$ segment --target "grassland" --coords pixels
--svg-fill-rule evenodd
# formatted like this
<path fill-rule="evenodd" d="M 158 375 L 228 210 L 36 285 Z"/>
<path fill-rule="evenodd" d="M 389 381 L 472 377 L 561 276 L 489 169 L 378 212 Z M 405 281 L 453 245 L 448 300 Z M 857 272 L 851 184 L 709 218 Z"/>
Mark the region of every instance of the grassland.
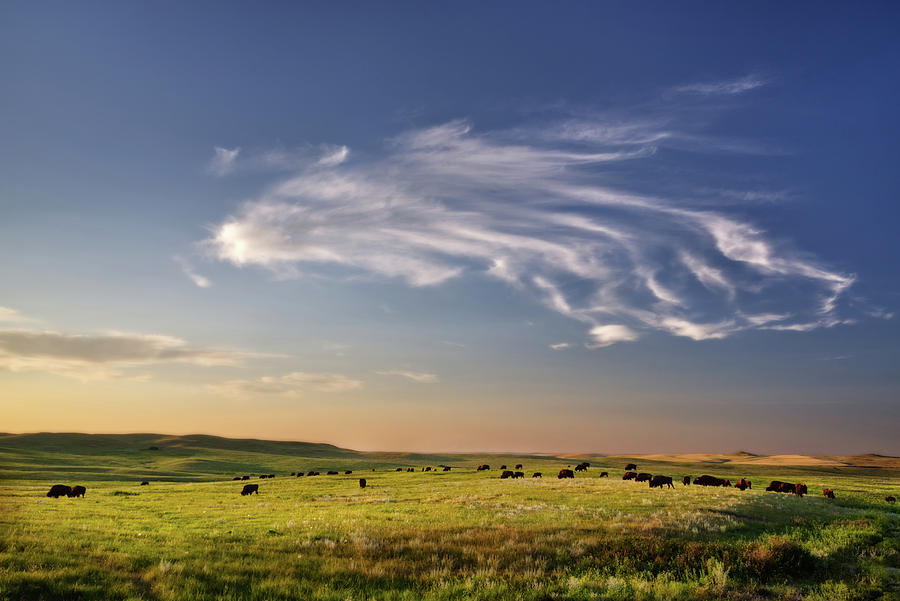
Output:
<path fill-rule="evenodd" d="M 900 599 L 900 515 L 883 498 L 900 490 L 900 471 L 893 458 L 768 458 L 745 454 L 696 456 L 584 457 L 367 454 L 324 445 L 195 437 L 54 435 L 0 436 L 0 599 L 267 599 L 410 599 Z M 743 476 L 753 479 L 752 491 L 679 485 L 673 490 L 658 490 L 620 479 L 626 461 L 635 460 L 643 471 L 675 476 L 706 473 L 734 479 Z M 768 480 L 806 481 L 812 494 L 802 499 L 762 491 Z M 243 498 L 233 475 L 275 473 L 276 479 L 257 480 L 261 494 Z M 543 471 L 545 479 L 499 480 L 499 464 L 523 463 L 527 472 Z M 50 483 L 87 485 L 85 499 L 45 498 Z M 593 466 L 574 480 L 557 480 L 556 470 L 585 459 Z M 395 472 L 395 467 L 453 465 L 451 472 Z M 297 470 L 323 472 L 319 477 L 287 477 Z M 835 501 L 820 497 L 823 486 L 837 490 Z M 352 475 L 325 476 L 328 469 L 355 471 Z M 491 472 L 475 472 L 478 463 L 492 464 Z M 360 476 L 369 480 L 365 490 L 358 487 Z M 598 478 L 603 469 L 613 477 Z"/>

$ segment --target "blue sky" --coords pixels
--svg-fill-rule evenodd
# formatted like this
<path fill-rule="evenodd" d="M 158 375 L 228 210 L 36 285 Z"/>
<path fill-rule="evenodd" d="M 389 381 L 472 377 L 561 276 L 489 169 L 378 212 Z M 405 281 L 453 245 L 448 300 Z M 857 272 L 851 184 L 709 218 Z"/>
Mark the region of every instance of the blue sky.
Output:
<path fill-rule="evenodd" d="M 898 7 L 891 5 L 603 5 L 360 3 L 305 5 L 174 4 L 5 6 L 0 24 L 0 133 L 0 410 L 7 430 L 166 431 L 320 440 L 370 449 L 588 451 L 900 452 L 894 436 L 898 419 L 898 156 Z"/>

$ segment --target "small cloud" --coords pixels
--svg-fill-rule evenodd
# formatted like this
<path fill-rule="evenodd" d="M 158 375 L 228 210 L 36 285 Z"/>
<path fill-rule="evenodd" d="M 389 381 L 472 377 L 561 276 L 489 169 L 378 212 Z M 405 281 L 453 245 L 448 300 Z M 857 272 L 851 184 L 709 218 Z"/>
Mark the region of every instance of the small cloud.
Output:
<path fill-rule="evenodd" d="M 19 323 L 33 321 L 32 319 L 25 316 L 13 309 L 1 306 L 0 307 L 0 323 Z"/>
<path fill-rule="evenodd" d="M 748 75 L 737 79 L 689 84 L 676 87 L 672 90 L 679 93 L 705 95 L 734 95 L 743 93 L 766 85 L 768 82 L 758 76 L 752 75 Z"/>
<path fill-rule="evenodd" d="M 325 152 L 317 162 L 318 165 L 330 167 L 338 165 L 344 162 L 349 155 L 349 147 L 341 145 L 343 146 L 331 147 Z"/>
<path fill-rule="evenodd" d="M 385 371 L 376 371 L 377 374 L 387 376 L 395 376 L 408 379 L 418 383 L 436 383 L 440 380 L 436 374 L 420 372 L 399 370 L 387 370 Z"/>
<path fill-rule="evenodd" d="M 258 394 L 273 394 L 289 396 L 299 396 L 304 392 L 313 391 L 329 393 L 340 393 L 358 389 L 362 387 L 362 382 L 337 373 L 315 373 L 298 371 L 277 377 L 267 376 L 256 379 L 248 379 L 230 380 L 220 384 L 206 386 L 210 391 L 231 396 L 244 396 Z"/>
<path fill-rule="evenodd" d="M 553 350 L 560 350 L 571 347 L 570 343 L 566 342 L 562 342 L 560 343 L 551 344 L 550 343 L 549 348 Z"/>
<path fill-rule="evenodd" d="M 212 286 L 212 282 L 204 276 L 195 272 L 190 264 L 180 256 L 176 256 L 172 258 L 181 266 L 183 273 L 191 279 L 196 286 L 203 288 L 207 288 Z"/>
<path fill-rule="evenodd" d="M 639 339 L 639 334 L 626 326 L 617 324 L 610 324 L 606 325 L 598 325 L 591 328 L 589 334 L 594 341 L 586 346 L 590 348 L 600 348 L 610 346 L 619 342 L 633 341 Z"/>
<path fill-rule="evenodd" d="M 232 171 L 238 156 L 241 150 L 240 147 L 229 149 L 221 147 L 214 147 L 214 157 L 208 162 L 208 170 L 218 176 L 224 176 Z"/>

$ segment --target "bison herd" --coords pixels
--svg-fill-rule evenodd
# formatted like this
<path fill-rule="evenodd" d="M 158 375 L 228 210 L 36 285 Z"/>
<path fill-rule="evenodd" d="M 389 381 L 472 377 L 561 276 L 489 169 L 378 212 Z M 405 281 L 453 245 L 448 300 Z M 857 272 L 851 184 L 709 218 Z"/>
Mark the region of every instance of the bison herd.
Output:
<path fill-rule="evenodd" d="M 79 497 L 84 498 L 86 490 L 85 486 L 78 485 L 72 486 L 57 484 L 52 486 L 46 495 L 48 497 L 55 498 L 64 497 L 74 498 Z"/>

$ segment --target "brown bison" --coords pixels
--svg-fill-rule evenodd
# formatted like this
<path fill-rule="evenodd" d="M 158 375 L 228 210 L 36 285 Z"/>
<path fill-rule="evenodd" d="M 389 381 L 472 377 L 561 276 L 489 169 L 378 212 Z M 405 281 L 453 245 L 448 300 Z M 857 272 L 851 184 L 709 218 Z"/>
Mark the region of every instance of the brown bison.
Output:
<path fill-rule="evenodd" d="M 449 466 L 444 466 L 443 469 L 444 472 L 447 472 L 451 471 L 451 467 Z"/>
<path fill-rule="evenodd" d="M 650 481 L 653 478 L 652 474 L 646 473 L 638 473 L 636 477 L 635 476 L 635 481 L 638 482 Z"/>
<path fill-rule="evenodd" d="M 477 466 L 477 471 L 482 471 L 489 470 L 491 469 L 489 465 L 485 464 L 484 464 Z"/>
<path fill-rule="evenodd" d="M 320 472 L 316 471 L 309 471 L 307 474 L 307 476 L 316 476 L 320 475 Z"/>
<path fill-rule="evenodd" d="M 673 482 L 672 478 L 668 476 L 657 475 L 652 477 L 649 482 L 649 487 L 652 488 L 657 487 L 662 488 L 667 485 L 670 488 L 674 488 Z"/>
<path fill-rule="evenodd" d="M 147 486 L 149 485 L 149 481 L 142 481 L 140 484 L 140 486 Z"/>
<path fill-rule="evenodd" d="M 774 492 L 796 494 L 796 485 L 792 483 L 783 482 L 779 481 L 772 481 L 768 487 L 764 490 Z"/>
<path fill-rule="evenodd" d="M 241 477 L 240 476 L 236 476 L 231 480 L 236 481 L 240 481 L 241 479 Z"/>
<path fill-rule="evenodd" d="M 296 475 L 296 477 L 300 477 L 304 476 L 304 473 L 302 472 L 297 472 Z"/>
<path fill-rule="evenodd" d="M 885 499 L 886 502 L 890 503 L 894 503 L 896 502 L 896 498 L 893 496 L 886 496 Z"/>
<path fill-rule="evenodd" d="M 499 469 L 503 470 L 507 469 L 507 466 L 505 465 L 501 465 Z"/>
<path fill-rule="evenodd" d="M 637 476 L 637 472 L 629 471 L 624 474 L 622 479 L 625 480 L 633 480 Z"/>
<path fill-rule="evenodd" d="M 564 468 L 559 471 L 558 475 L 558 479 L 570 478 L 574 478 L 574 472 L 570 469 L 566 469 Z"/>
<path fill-rule="evenodd" d="M 524 478 L 525 476 L 524 472 L 520 471 L 515 471 L 513 477 L 514 478 Z"/>
<path fill-rule="evenodd" d="M 499 478 L 503 479 L 512 478 L 514 477 L 514 472 L 509 470 L 504 470 Z"/>
<path fill-rule="evenodd" d="M 62 496 L 70 496 L 72 488 L 67 485 L 57 484 L 58 485 L 53 485 L 46 495 L 47 497 L 58 498 Z"/>
<path fill-rule="evenodd" d="M 344 474 L 347 475 L 352 474 L 352 470 L 345 470 Z"/>
<path fill-rule="evenodd" d="M 835 495 L 833 489 L 830 489 L 827 488 L 823 489 L 823 496 L 830 499 L 835 499 Z"/>
<path fill-rule="evenodd" d="M 533 472 L 532 478 L 542 478 L 542 472 L 535 472 L 534 474 Z"/>
<path fill-rule="evenodd" d="M 703 475 L 694 479 L 693 482 L 694 485 L 710 486 L 718 486 L 725 487 L 730 486 L 730 481 L 712 476 L 708 475 Z"/>
<path fill-rule="evenodd" d="M 626 471 L 635 470 L 637 469 L 637 465 L 633 463 L 629 463 L 624 468 Z"/>
<path fill-rule="evenodd" d="M 415 471 L 414 468 L 411 467 L 406 469 L 407 473 L 411 473 Z"/>
<path fill-rule="evenodd" d="M 245 475 L 241 477 L 241 480 L 244 481 L 249 480 L 250 477 L 247 475 Z"/>
<path fill-rule="evenodd" d="M 735 483 L 735 487 L 742 491 L 752 488 L 751 481 L 745 478 L 741 478 Z"/>
<path fill-rule="evenodd" d="M 359 484 L 360 488 L 366 488 L 367 484 L 367 482 L 365 478 L 360 478 L 359 480 Z"/>
<path fill-rule="evenodd" d="M 79 497 L 84 498 L 86 490 L 84 486 L 77 485 L 72 487 L 70 491 L 67 496 L 72 498 Z"/>
<path fill-rule="evenodd" d="M 585 471 L 589 468 L 589 463 L 585 462 L 583 462 L 578 464 L 575 468 L 575 472 L 581 471 Z"/>
<path fill-rule="evenodd" d="M 691 485 L 691 476 L 689 475 L 684 475 L 682 479 L 682 484 L 686 486 L 687 485 Z"/>
<path fill-rule="evenodd" d="M 809 493 L 808 492 L 807 486 L 804 482 L 795 484 L 794 494 L 795 494 L 802 498 L 802 496 Z"/>
<path fill-rule="evenodd" d="M 403 468 L 401 467 L 397 467 L 395 471 L 398 472 L 402 472 L 403 470 Z"/>
<path fill-rule="evenodd" d="M 609 476 L 608 472 L 604 471 L 602 471 L 599 475 L 599 477 L 607 477 Z"/>
<path fill-rule="evenodd" d="M 521 470 L 523 467 L 523 465 L 521 464 L 516 464 L 514 469 L 519 470 Z"/>
<path fill-rule="evenodd" d="M 245 496 L 253 494 L 258 494 L 258 490 L 259 484 L 247 484 L 243 486 L 243 488 L 240 495 Z"/>

